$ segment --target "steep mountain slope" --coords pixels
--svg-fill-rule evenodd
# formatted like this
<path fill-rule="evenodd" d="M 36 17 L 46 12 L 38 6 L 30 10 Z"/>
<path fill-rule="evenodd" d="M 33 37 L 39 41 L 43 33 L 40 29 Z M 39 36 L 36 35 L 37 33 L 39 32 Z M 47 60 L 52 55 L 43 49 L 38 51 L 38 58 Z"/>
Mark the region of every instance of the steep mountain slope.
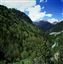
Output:
<path fill-rule="evenodd" d="M 52 55 L 51 59 L 54 63 L 55 64 L 63 64 L 63 21 L 59 22 L 61 23 L 58 23 L 46 33 L 50 34 L 49 35 L 47 39 L 51 42 L 50 43 L 49 45 L 52 47 L 50 48 Z"/>
<path fill-rule="evenodd" d="M 32 23 L 32 22 L 27 15 L 26 15 L 22 12 L 19 11 L 15 9 L 9 9 L 6 7 L 2 5 L 0 5 L 0 64 L 10 64 L 8 63 L 13 64 L 62 64 L 63 62 L 63 31 L 61 31 L 62 29 L 62 27 L 61 27 L 63 23 L 63 22 L 62 22 L 58 24 L 57 23 L 57 29 L 59 32 L 59 34 L 54 35 L 46 34 Z M 45 25 L 48 25 L 46 22 Z M 56 28 L 54 29 L 55 31 L 56 29 Z M 52 28 L 51 31 L 52 33 Z"/>
<path fill-rule="evenodd" d="M 53 63 L 57 64 L 55 63 L 59 64 L 63 64 L 63 21 L 61 21 L 61 22 L 57 24 L 51 29 L 50 28 L 49 34 L 49 38 L 48 38 L 51 43 L 50 46 L 51 44 L 51 50 L 53 57 L 52 55 L 52 59 L 55 59 L 52 61 L 56 61 Z"/>
<path fill-rule="evenodd" d="M 37 22 L 33 23 L 40 28 L 46 31 L 52 28 L 53 26 L 54 28 L 54 24 L 52 24 L 47 21 L 42 20 L 42 21 Z"/>
<path fill-rule="evenodd" d="M 50 32 L 58 32 L 63 30 L 63 21 L 61 21 L 61 22 L 56 24 L 51 30 L 50 28 Z"/>
<path fill-rule="evenodd" d="M 51 34 L 48 39 L 50 40 L 51 44 L 50 43 L 51 47 L 51 51 L 52 55 L 53 55 L 51 59 L 52 59 L 53 62 L 54 60 L 54 64 L 63 64 L 63 32 L 58 33 L 60 34 L 57 33 Z"/>
<path fill-rule="evenodd" d="M 43 31 L 42 31 L 38 28 L 32 24 L 32 22 L 24 13 L 14 9 L 9 9 L 6 7 L 2 5 L 0 5 L 0 64 L 6 64 L 10 63 L 13 64 L 13 62 L 21 61 L 22 62 L 17 64 L 27 64 L 25 63 L 30 64 L 39 64 L 43 63 L 42 64 L 46 63 L 47 64 L 51 63 L 50 58 L 50 53 L 47 52 L 50 52 L 48 45 L 47 47 L 48 39 L 47 41 L 45 37 L 44 39 L 44 35 Z M 49 58 L 48 56 L 49 54 Z"/>

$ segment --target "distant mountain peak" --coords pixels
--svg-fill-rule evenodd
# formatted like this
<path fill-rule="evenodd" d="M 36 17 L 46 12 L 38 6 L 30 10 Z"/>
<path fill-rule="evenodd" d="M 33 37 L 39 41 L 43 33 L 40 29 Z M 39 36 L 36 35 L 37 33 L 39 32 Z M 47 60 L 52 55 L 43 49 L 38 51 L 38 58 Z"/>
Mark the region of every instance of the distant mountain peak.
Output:
<path fill-rule="evenodd" d="M 63 29 L 63 21 L 61 21 L 56 24 L 55 25 L 52 29 L 50 29 L 51 32 L 55 31 L 54 32 L 62 31 Z"/>
<path fill-rule="evenodd" d="M 54 18 L 53 18 L 46 20 L 52 24 L 56 24 L 59 23 L 59 20 Z"/>
<path fill-rule="evenodd" d="M 55 21 L 51 24 L 55 24 L 54 25 L 61 22 L 59 22 L 59 21 Z"/>
<path fill-rule="evenodd" d="M 38 26 L 40 28 L 46 31 L 50 29 L 55 25 L 47 21 L 43 20 L 41 21 L 33 23 Z"/>

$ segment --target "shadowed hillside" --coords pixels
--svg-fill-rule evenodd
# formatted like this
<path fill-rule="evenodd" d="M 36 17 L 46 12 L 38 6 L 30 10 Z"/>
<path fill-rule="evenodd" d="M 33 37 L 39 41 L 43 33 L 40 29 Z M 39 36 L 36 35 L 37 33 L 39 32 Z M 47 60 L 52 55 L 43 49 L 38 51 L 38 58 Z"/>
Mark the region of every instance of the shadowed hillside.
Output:
<path fill-rule="evenodd" d="M 53 27 L 53 28 L 48 31 L 52 32 L 58 32 L 63 30 L 63 21 L 62 21 L 58 23 Z"/>
<path fill-rule="evenodd" d="M 33 23 L 27 15 L 20 11 L 13 8 L 14 9 L 10 9 L 2 5 L 0 5 L 0 64 L 62 64 L 63 62 L 63 33 L 62 29 L 63 30 L 62 26 L 63 22 L 61 22 L 57 24 L 47 33 L 40 29 L 36 26 Z M 52 26 L 48 23 L 46 23 L 44 24 L 49 26 L 45 29 L 48 29 Z M 54 34 L 53 32 L 54 30 Z"/>
<path fill-rule="evenodd" d="M 55 25 L 50 23 L 47 21 L 41 20 L 43 21 L 35 22 L 34 23 L 35 25 L 39 27 L 39 28 L 45 30 L 43 31 L 47 31 L 54 27 Z"/>
<path fill-rule="evenodd" d="M 45 39 L 47 38 L 44 38 L 44 32 L 32 24 L 32 22 L 27 15 L 26 15 L 22 12 L 19 11 L 15 9 L 8 9 L 7 7 L 0 5 L 0 62 L 1 64 L 5 64 L 6 62 L 6 64 L 10 63 L 13 64 L 14 61 L 15 63 L 16 64 L 16 62 L 21 62 L 17 64 L 27 64 L 25 63 L 30 64 L 39 64 L 44 63 L 42 64 L 46 63 L 49 64 L 50 62 L 50 57 L 46 57 L 51 54 L 46 52 L 48 51 L 49 52 L 50 52 L 48 47 L 46 43 L 47 43 L 49 42 Z"/>

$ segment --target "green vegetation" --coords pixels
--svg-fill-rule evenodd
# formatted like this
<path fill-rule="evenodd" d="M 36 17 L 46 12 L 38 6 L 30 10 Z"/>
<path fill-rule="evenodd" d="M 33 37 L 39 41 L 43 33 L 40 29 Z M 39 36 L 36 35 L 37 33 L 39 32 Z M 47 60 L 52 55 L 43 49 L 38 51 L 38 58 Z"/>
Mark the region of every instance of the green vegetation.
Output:
<path fill-rule="evenodd" d="M 52 32 L 58 32 L 63 30 L 63 21 L 59 22 L 61 23 L 56 24 L 53 28 L 48 31 Z"/>
<path fill-rule="evenodd" d="M 27 16 L 22 12 L 19 11 L 15 9 L 8 9 L 7 7 L 0 5 L 0 51 L 3 55 L 2 54 L 0 58 L 2 63 L 2 61 L 6 63 L 11 63 L 18 62 L 18 64 L 21 60 L 22 64 L 24 64 L 28 62 L 28 64 L 30 64 L 32 62 L 39 64 L 40 62 L 44 64 L 44 63 L 48 61 L 49 60 L 45 61 L 46 57 L 47 56 L 45 56 L 47 52 L 48 51 L 50 50 L 46 47 L 48 46 L 45 44 L 49 42 L 45 39 L 47 38 L 44 38 L 44 32 L 40 30 L 40 29 L 33 25 L 32 21 L 27 17 L 29 16 Z M 29 58 L 29 62 L 28 60 Z M 22 61 L 23 59 L 23 63 Z"/>
<path fill-rule="evenodd" d="M 52 49 L 50 49 L 53 56 L 52 57 L 54 64 L 63 64 L 63 31 L 62 33 L 55 35 L 49 35 L 48 38 L 51 43 L 50 42 L 51 48 Z M 53 32 L 55 31 L 54 29 Z M 61 32 L 61 31 L 60 30 L 60 32 Z"/>
<path fill-rule="evenodd" d="M 62 53 L 63 49 L 63 42 L 62 44 L 63 40 L 63 33 L 60 33 L 62 34 L 56 36 L 52 35 L 51 36 L 44 33 L 43 30 L 41 30 L 32 23 L 32 22 L 27 15 L 26 15 L 22 12 L 19 11 L 15 9 L 9 9 L 6 7 L 2 5 L 0 5 L 0 64 L 59 64 L 57 63 L 62 64 L 63 60 L 63 51 Z M 56 52 L 59 52 L 59 58 L 56 59 L 54 56 Z M 58 46 L 56 46 L 53 48 L 52 49 L 52 45 L 56 42 L 58 42 Z M 56 60 L 58 59 L 59 61 Z"/>

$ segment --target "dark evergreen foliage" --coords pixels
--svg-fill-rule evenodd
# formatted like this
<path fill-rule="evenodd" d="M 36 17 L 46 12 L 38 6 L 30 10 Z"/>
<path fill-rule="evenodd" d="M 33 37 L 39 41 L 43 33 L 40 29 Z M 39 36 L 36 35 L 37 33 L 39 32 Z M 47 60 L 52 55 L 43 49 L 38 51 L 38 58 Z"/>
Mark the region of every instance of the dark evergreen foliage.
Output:
<path fill-rule="evenodd" d="M 2 5 L 0 5 L 0 64 L 59 64 L 57 63 L 62 64 L 63 62 L 63 33 L 59 33 L 61 34 L 55 36 L 53 35 L 50 36 L 49 34 L 45 33 L 44 32 L 44 31 L 39 29 L 39 28 L 34 25 L 27 15 L 26 15 L 22 12 L 18 10 L 14 9 L 9 9 L 6 7 Z M 59 44 L 53 48 L 52 49 L 52 45 L 55 43 Z M 61 27 L 62 25 L 62 23 L 60 23 L 61 25 L 57 25 L 59 26 L 58 27 L 60 26 L 59 30 L 59 32 L 61 28 L 62 29 L 62 27 Z M 58 51 L 59 57 L 58 55 L 57 60 L 55 56 Z"/>

